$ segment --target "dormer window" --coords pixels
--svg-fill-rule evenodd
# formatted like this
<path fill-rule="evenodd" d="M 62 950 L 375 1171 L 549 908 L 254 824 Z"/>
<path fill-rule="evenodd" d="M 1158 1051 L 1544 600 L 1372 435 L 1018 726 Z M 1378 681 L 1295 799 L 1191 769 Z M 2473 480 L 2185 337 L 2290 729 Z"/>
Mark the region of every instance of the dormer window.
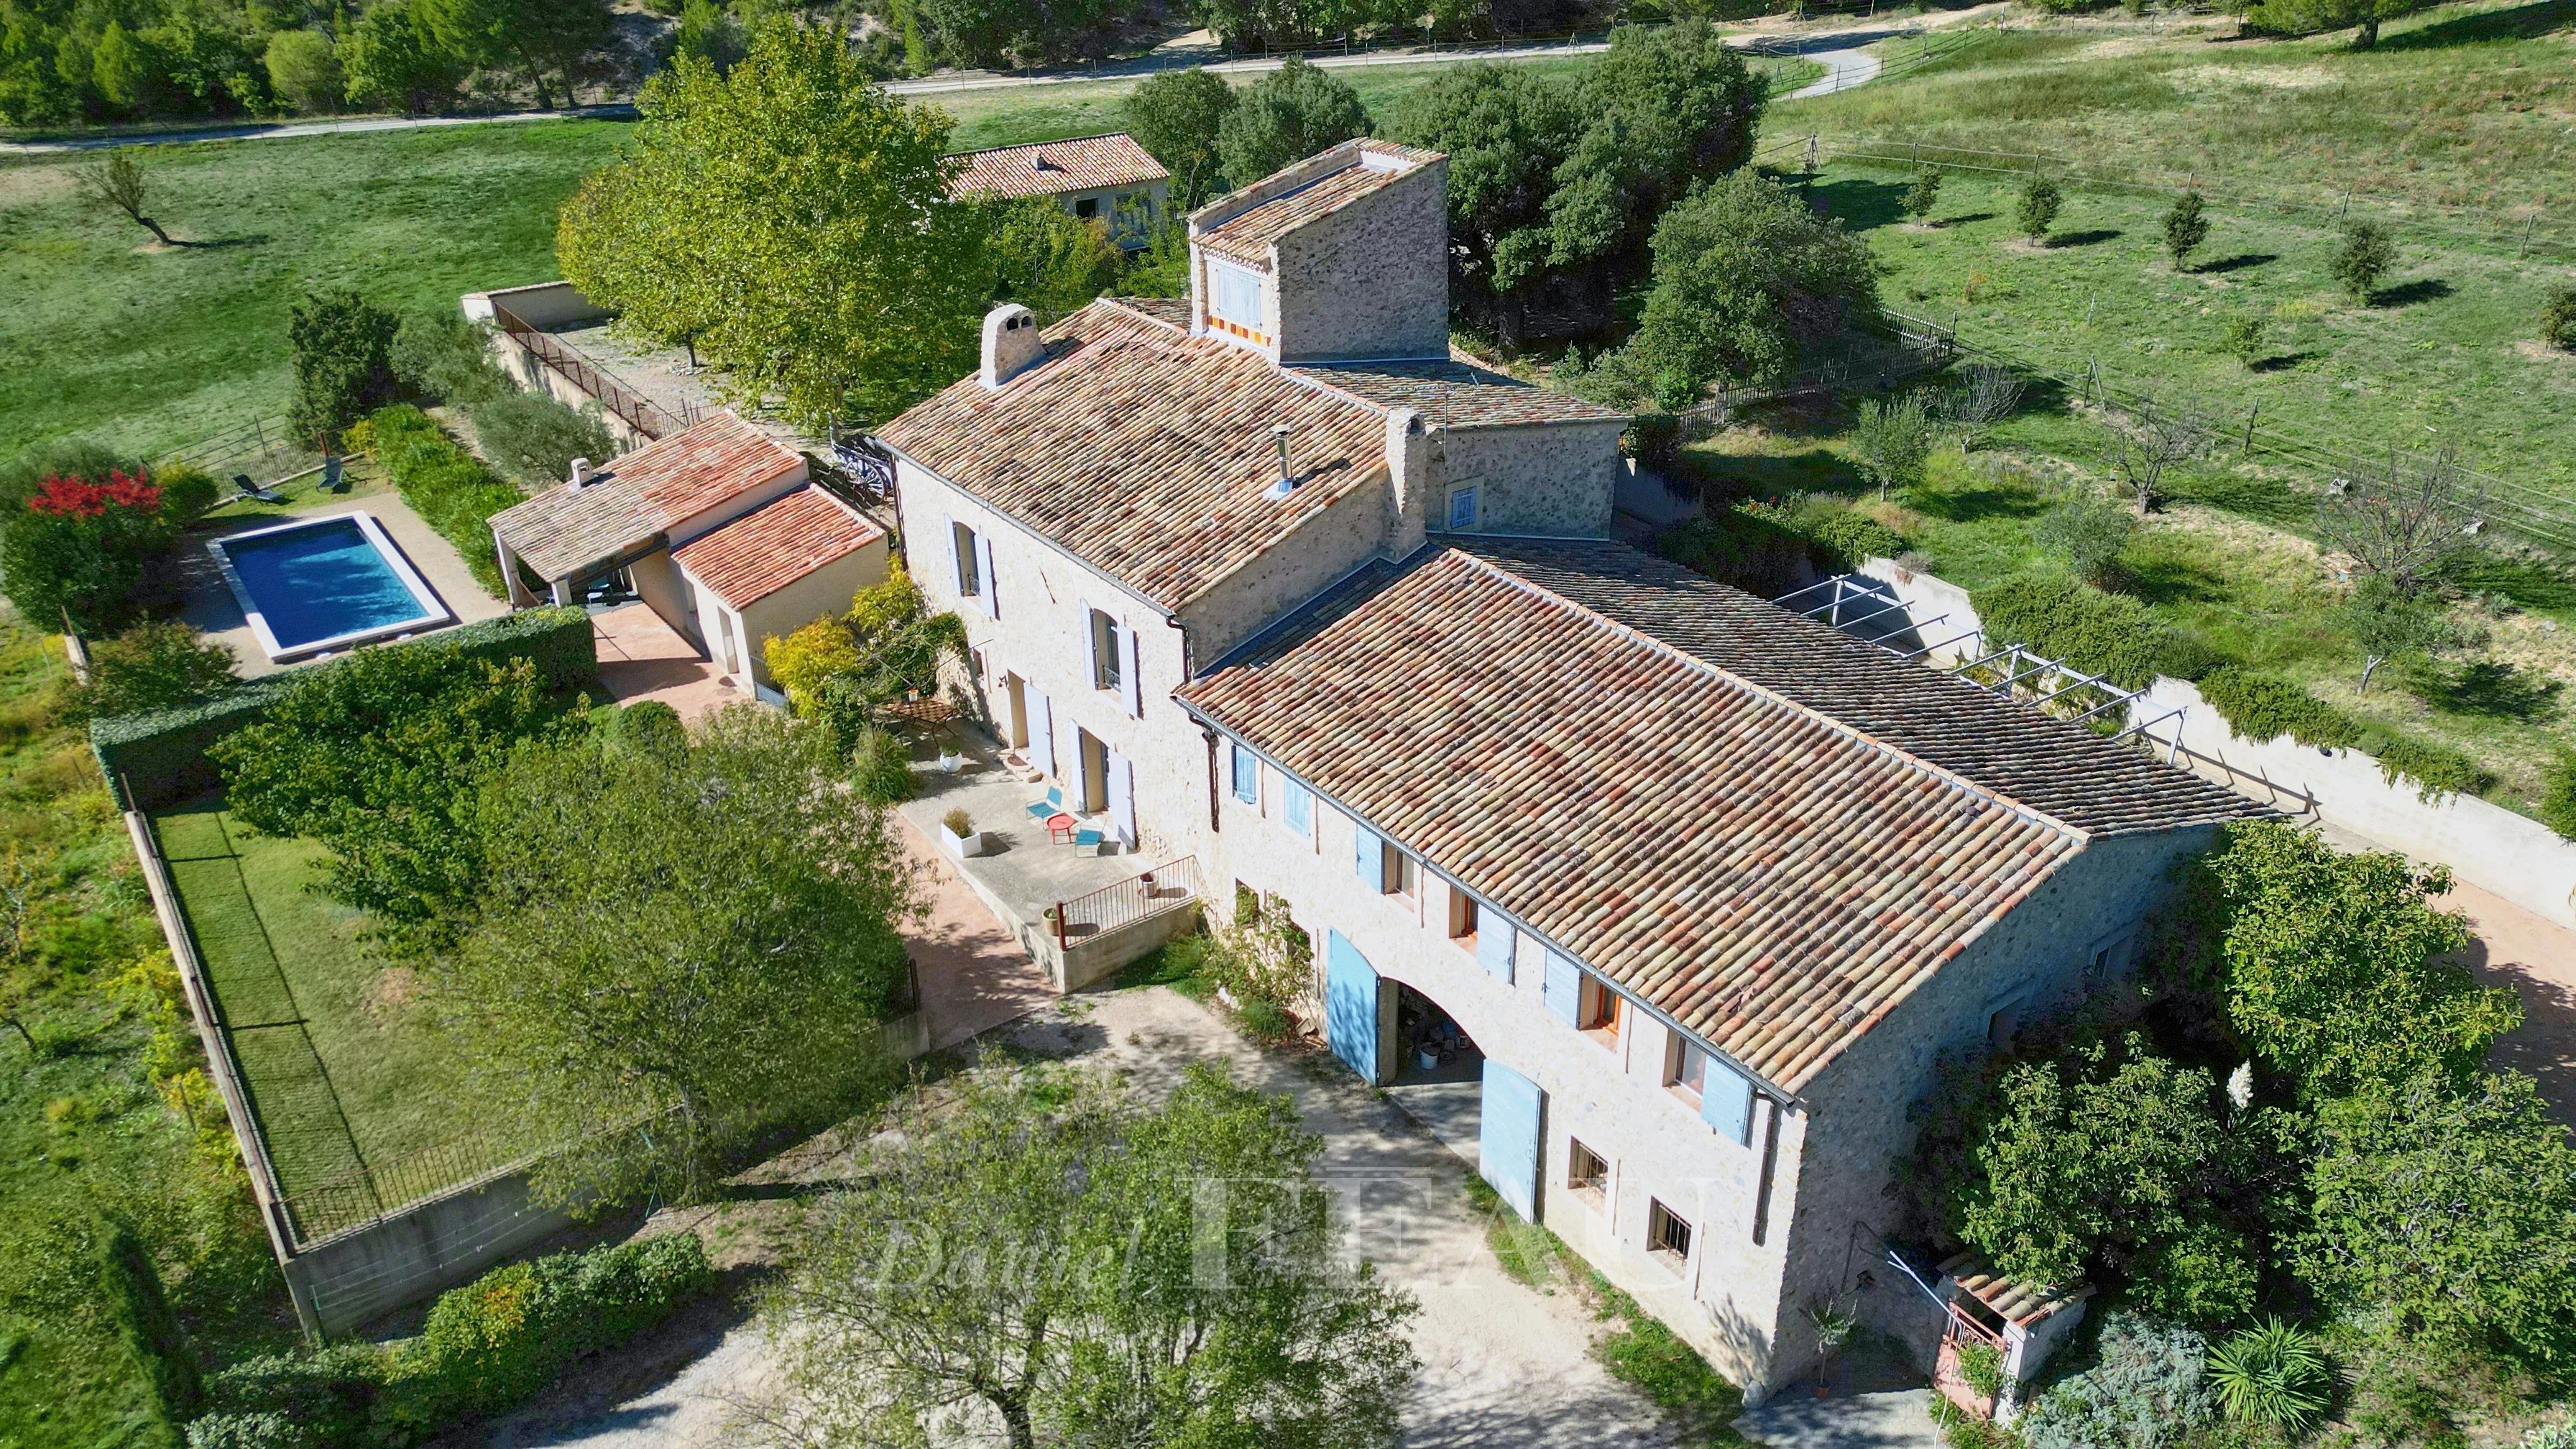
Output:
<path fill-rule="evenodd" d="M 1259 275 L 1246 269 L 1211 258 L 1206 263 L 1209 320 L 1211 327 L 1249 340 L 1264 341 L 1267 337 L 1263 313 L 1263 282 Z"/>

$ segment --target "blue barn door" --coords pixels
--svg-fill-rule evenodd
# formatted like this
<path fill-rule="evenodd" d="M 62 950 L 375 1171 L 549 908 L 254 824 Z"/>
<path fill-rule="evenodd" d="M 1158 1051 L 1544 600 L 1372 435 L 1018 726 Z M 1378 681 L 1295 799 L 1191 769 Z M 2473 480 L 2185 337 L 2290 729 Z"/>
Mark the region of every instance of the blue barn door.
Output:
<path fill-rule="evenodd" d="M 1379 978 L 1371 964 L 1337 931 L 1328 931 L 1325 991 L 1326 1035 L 1330 1050 L 1372 1085 L 1377 1079 L 1379 1010 Z"/>
<path fill-rule="evenodd" d="M 1524 1221 L 1535 1221 L 1540 1169 L 1543 1092 L 1534 1082 L 1489 1057 L 1484 1059 L 1480 1121 L 1479 1172 Z"/>

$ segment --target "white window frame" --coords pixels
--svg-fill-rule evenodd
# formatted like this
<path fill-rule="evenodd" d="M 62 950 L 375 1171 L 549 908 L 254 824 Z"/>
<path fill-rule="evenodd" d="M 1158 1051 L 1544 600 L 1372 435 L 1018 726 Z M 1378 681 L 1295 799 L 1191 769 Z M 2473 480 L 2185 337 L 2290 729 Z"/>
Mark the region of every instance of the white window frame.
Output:
<path fill-rule="evenodd" d="M 1092 686 L 1096 691 L 1123 692 L 1125 662 L 1119 620 L 1095 607 L 1088 609 L 1086 625 L 1092 662 Z"/>
<path fill-rule="evenodd" d="M 1230 331 L 1257 336 L 1266 336 L 1263 280 L 1259 273 L 1212 258 L 1206 261 L 1208 281 L 1208 313 L 1211 320 L 1229 324 Z M 1248 301 L 1248 314 L 1243 304 Z"/>
<path fill-rule="evenodd" d="M 952 552 L 954 557 L 958 594 L 961 599 L 980 599 L 984 589 L 977 531 L 965 522 L 952 519 L 950 523 Z"/>

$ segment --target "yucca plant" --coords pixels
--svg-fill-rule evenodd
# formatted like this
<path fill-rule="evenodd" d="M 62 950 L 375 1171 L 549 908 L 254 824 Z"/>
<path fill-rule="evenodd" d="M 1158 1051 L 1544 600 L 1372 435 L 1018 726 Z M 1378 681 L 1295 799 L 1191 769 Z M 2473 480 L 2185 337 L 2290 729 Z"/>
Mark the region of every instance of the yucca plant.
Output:
<path fill-rule="evenodd" d="M 2209 1349 L 2207 1371 L 2227 1415 L 2237 1422 L 2270 1426 L 2289 1433 L 2298 1433 L 2313 1423 L 2325 1408 L 2331 1372 L 2316 1337 L 2276 1316 Z"/>

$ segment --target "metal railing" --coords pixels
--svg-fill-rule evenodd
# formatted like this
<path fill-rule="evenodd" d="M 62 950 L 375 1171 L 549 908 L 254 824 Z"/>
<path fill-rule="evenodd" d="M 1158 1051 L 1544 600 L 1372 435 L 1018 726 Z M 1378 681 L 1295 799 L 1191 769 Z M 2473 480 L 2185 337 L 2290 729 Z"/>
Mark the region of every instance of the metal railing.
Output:
<path fill-rule="evenodd" d="M 1059 947 L 1069 946 L 1074 940 L 1106 934 L 1158 914 L 1183 907 L 1200 894 L 1200 872 L 1194 856 L 1185 856 L 1088 894 L 1055 904 L 1050 917 Z"/>
<path fill-rule="evenodd" d="M 658 441 L 703 419 L 703 410 L 685 403 L 677 413 L 644 399 L 599 369 L 583 354 L 537 328 L 497 302 L 492 307 L 500 331 L 645 436 Z"/>
<path fill-rule="evenodd" d="M 323 461 L 323 454 L 294 440 L 287 419 L 255 416 L 170 449 L 151 461 L 156 465 L 186 462 L 225 482 L 234 473 L 246 474 L 263 486 L 310 469 Z"/>
<path fill-rule="evenodd" d="M 524 1162 L 530 1153 L 524 1145 L 502 1143 L 478 1135 L 455 1139 L 384 1161 L 365 1162 L 337 1178 L 286 1193 L 282 1199 L 300 1246 L 371 1222 L 432 1196 L 444 1193 Z"/>

